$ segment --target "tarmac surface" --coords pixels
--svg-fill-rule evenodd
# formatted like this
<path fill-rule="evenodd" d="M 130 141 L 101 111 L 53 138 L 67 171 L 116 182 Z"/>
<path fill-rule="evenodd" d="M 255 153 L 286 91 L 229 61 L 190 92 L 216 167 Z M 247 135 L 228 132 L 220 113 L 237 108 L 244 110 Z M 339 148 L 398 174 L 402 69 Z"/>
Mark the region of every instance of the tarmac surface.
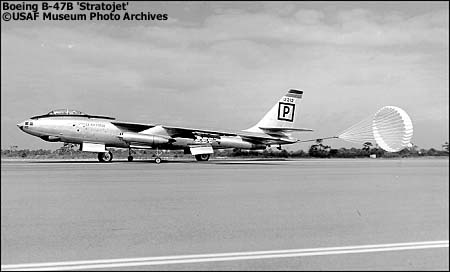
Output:
<path fill-rule="evenodd" d="M 36 263 L 186 255 L 191 254 L 209 254 L 356 246 L 433 241 L 444 241 L 444 247 L 372 252 L 358 252 L 304 256 L 222 260 L 186 263 L 168 263 L 104 268 L 116 270 L 449 270 L 449 159 L 333 159 L 282 161 L 234 160 L 214 160 L 207 162 L 173 161 L 157 164 L 147 161 L 100 163 L 93 161 L 1 161 L 1 261 L 3 270 L 5 265 Z"/>

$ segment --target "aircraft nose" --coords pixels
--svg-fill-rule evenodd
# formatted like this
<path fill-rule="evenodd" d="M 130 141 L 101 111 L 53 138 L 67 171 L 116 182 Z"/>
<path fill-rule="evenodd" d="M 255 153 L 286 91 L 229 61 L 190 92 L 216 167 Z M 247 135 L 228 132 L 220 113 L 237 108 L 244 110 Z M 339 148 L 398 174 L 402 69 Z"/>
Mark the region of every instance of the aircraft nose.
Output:
<path fill-rule="evenodd" d="M 24 122 L 20 122 L 22 123 L 17 124 L 18 128 L 22 130 L 23 130 Z"/>

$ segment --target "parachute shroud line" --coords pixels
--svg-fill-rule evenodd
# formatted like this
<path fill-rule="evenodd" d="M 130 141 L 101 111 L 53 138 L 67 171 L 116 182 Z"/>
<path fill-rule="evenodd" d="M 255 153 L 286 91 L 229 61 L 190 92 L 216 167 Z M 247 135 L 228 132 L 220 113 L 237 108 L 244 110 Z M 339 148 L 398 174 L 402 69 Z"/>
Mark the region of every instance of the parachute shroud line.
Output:
<path fill-rule="evenodd" d="M 364 143 L 369 142 L 378 144 L 379 147 L 389 152 L 397 152 L 408 146 L 413 135 L 413 127 L 411 119 L 403 109 L 393 106 L 385 106 L 379 110 L 373 115 L 363 120 L 341 132 L 337 137 L 344 140 L 355 143 Z"/>

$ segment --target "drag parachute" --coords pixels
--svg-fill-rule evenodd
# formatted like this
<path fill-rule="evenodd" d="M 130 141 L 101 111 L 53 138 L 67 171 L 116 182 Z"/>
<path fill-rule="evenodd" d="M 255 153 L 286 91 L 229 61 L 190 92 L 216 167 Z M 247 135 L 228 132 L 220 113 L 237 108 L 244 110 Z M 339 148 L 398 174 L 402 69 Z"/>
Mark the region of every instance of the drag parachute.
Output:
<path fill-rule="evenodd" d="M 338 138 L 352 142 L 361 143 L 365 143 L 369 142 L 378 144 L 379 147 L 389 152 L 397 152 L 411 145 L 410 141 L 413 135 L 413 127 L 411 119 L 403 109 L 393 106 L 385 106 L 375 113 L 375 115 L 365 119 L 339 134 Z"/>

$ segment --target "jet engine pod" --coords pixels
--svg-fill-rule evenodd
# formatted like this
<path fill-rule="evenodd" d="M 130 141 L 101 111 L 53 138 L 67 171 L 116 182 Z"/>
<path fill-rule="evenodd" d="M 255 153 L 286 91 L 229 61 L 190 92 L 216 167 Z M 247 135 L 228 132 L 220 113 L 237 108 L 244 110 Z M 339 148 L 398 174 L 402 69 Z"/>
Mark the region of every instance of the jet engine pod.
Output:
<path fill-rule="evenodd" d="M 219 147 L 228 148 L 252 149 L 265 149 L 267 145 L 261 144 L 255 144 L 245 140 L 238 136 L 233 136 L 235 137 L 229 136 L 222 136 L 217 141 L 219 145 Z"/>
<path fill-rule="evenodd" d="M 170 142 L 170 138 L 162 136 L 156 135 L 145 134 L 130 132 L 124 132 L 123 134 L 118 137 L 122 138 L 125 142 L 143 143 L 147 145 L 157 145 L 166 144 Z"/>

